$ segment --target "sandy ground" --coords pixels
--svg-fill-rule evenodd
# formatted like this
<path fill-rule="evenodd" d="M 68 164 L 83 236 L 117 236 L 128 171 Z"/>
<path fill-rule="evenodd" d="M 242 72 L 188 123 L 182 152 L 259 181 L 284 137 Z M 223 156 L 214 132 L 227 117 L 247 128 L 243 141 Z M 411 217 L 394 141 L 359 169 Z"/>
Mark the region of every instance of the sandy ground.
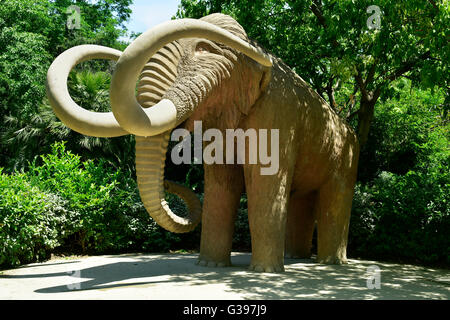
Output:
<path fill-rule="evenodd" d="M 178 300 L 247 299 L 450 299 L 450 271 L 409 265 L 405 265 L 359 260 L 350 260 L 348 265 L 317 265 L 313 260 L 285 259 L 285 272 L 276 274 L 251 272 L 246 269 L 250 262 L 250 254 L 233 252 L 232 259 L 233 266 L 225 268 L 212 268 L 195 265 L 197 254 L 133 254 L 102 256 L 62 258 L 46 262 L 27 265 L 16 269 L 0 271 L 0 299 L 174 299 Z"/>

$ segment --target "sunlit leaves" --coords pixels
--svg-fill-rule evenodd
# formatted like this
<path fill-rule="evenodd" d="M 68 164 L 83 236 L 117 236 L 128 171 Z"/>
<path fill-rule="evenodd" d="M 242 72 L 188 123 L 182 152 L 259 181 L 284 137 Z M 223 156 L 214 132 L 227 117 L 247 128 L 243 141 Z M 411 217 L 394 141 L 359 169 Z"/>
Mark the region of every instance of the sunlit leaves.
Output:
<path fill-rule="evenodd" d="M 131 148 L 118 147 L 125 139 L 106 140 L 102 143 L 95 139 L 81 138 L 69 130 L 56 118 L 45 99 L 45 83 L 47 71 L 53 59 L 63 51 L 76 45 L 91 43 L 121 49 L 125 46 L 117 38 L 124 33 L 123 24 L 129 17 L 131 0 L 104 0 L 94 1 L 80 0 L 75 3 L 81 10 L 81 28 L 70 30 L 66 27 L 67 18 L 66 9 L 74 2 L 69 0 L 35 0 L 31 6 L 29 0 L 3 0 L 0 6 L 0 120 L 4 124 L 0 129 L 0 144 L 2 151 L 0 155 L 0 165 L 9 169 L 22 168 L 41 151 L 48 151 L 51 143 L 65 136 L 69 141 L 69 146 L 75 150 L 90 149 L 95 146 L 109 154 L 110 160 L 118 155 L 112 155 L 114 149 L 120 149 L 119 153 L 129 153 Z M 73 80 L 72 74 L 69 83 L 69 90 L 75 94 L 75 100 L 84 107 L 97 111 L 109 111 L 108 91 L 109 87 L 109 74 L 112 69 L 112 65 L 100 62 L 88 63 L 88 68 L 77 68 L 77 72 L 84 69 L 86 73 L 78 75 L 78 80 Z M 103 74 L 95 73 L 98 69 L 108 73 Z M 93 71 L 94 75 L 89 76 L 87 70 Z"/>
<path fill-rule="evenodd" d="M 398 0 L 394 1 L 382 0 L 339 1 L 297 0 L 273 0 L 243 1 L 231 0 L 219 2 L 208 0 L 182 0 L 178 17 L 188 16 L 197 18 L 213 12 L 222 12 L 232 15 L 241 23 L 250 36 L 279 56 L 320 93 L 325 89 L 330 81 L 343 83 L 350 82 L 349 86 L 353 88 L 353 77 L 358 69 L 364 81 L 368 78 L 371 68 L 375 66 L 373 75 L 366 85 L 369 92 L 379 88 L 385 93 L 386 84 L 404 74 L 414 78 L 414 84 L 429 87 L 437 86 L 447 88 L 449 79 L 448 66 L 450 48 L 448 27 L 450 23 L 448 5 L 447 1 Z M 368 19 L 371 15 L 365 11 L 371 5 L 379 6 L 381 13 L 381 24 L 379 30 L 368 28 Z M 420 59 L 428 51 L 430 56 L 425 59 Z M 341 84 L 340 88 L 347 87 Z M 317 10 L 312 10 L 315 5 Z"/>

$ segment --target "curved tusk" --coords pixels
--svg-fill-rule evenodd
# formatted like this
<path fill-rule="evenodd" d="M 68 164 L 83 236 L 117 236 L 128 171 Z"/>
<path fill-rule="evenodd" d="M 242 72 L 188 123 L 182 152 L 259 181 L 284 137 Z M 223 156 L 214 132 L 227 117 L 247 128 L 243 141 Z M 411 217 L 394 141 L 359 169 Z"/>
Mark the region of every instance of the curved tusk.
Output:
<path fill-rule="evenodd" d="M 88 136 L 103 137 L 116 137 L 130 134 L 122 128 L 116 120 L 112 112 L 105 113 L 88 111 L 75 103 L 70 96 L 67 86 L 67 82 L 68 76 L 73 67 L 82 62 L 93 59 L 108 59 L 117 61 L 121 55 L 120 51 L 102 46 L 92 45 L 80 45 L 67 50 L 58 56 L 54 61 L 48 70 L 46 88 L 49 101 L 57 117 L 67 126 L 73 130 Z"/>
<path fill-rule="evenodd" d="M 168 43 L 183 38 L 204 38 L 224 44 L 237 50 L 263 65 L 268 67 L 272 66 L 272 61 L 270 56 L 229 32 L 208 22 L 192 19 L 182 19 L 165 22 L 147 31 L 134 40 L 127 48 L 120 57 L 111 81 L 110 97 L 112 110 L 116 119 L 125 130 L 139 136 L 153 136 L 173 128 L 176 124 L 176 112 L 174 116 L 173 109 L 156 120 L 153 117 L 156 112 L 151 110 L 159 105 L 144 110 L 137 101 L 135 95 L 135 85 L 141 71 L 150 58 L 162 47 Z M 163 103 L 171 105 L 168 101 Z"/>

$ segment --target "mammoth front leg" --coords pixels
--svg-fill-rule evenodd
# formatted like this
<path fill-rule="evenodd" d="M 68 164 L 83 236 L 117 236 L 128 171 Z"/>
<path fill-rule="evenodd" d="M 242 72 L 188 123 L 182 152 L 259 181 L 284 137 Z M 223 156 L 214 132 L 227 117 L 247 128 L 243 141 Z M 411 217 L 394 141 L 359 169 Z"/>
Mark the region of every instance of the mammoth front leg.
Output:
<path fill-rule="evenodd" d="M 252 247 L 252 256 L 250 270 L 262 272 L 277 272 L 284 271 L 284 257 L 285 231 L 290 184 L 290 177 L 286 170 L 281 169 L 276 175 L 270 176 L 260 175 L 259 166 L 247 166 L 245 172 L 246 186 L 248 201 L 248 213 Z"/>
<path fill-rule="evenodd" d="M 199 261 L 199 265 L 216 266 L 227 266 L 231 264 L 230 257 L 236 215 L 244 185 L 243 178 L 242 168 L 234 165 L 205 165 L 205 188 L 202 221 L 201 243 Z"/>

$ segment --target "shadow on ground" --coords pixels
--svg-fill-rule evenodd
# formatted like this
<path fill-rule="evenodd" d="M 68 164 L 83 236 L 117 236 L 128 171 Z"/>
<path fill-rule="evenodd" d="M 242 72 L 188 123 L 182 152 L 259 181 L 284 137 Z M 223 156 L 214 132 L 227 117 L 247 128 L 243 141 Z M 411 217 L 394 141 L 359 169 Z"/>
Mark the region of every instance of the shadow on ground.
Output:
<path fill-rule="evenodd" d="M 207 299 L 216 296 L 207 290 L 221 290 L 232 295 L 237 299 L 450 299 L 449 271 L 432 269 L 416 266 L 385 263 L 370 261 L 352 260 L 346 265 L 320 265 L 309 259 L 285 259 L 285 272 L 276 274 L 251 272 L 246 270 L 250 262 L 250 254 L 235 253 L 232 257 L 233 266 L 226 268 L 211 268 L 194 265 L 198 256 L 191 254 L 150 255 L 128 255 L 91 257 L 72 261 L 32 265 L 30 270 L 25 268 L 6 271 L 0 277 L 0 290 L 4 289 L 2 283 L 7 279 L 13 286 L 13 281 L 26 280 L 42 280 L 34 286 L 30 284 L 30 289 L 36 294 L 65 294 L 75 291 L 79 293 L 97 291 L 101 294 L 116 288 L 132 288 L 147 290 L 166 284 L 173 284 L 172 289 L 178 290 L 200 286 L 199 296 L 186 296 L 186 299 Z M 373 265 L 380 269 L 380 289 L 371 289 L 367 287 L 368 278 L 372 279 L 375 275 Z M 51 279 L 65 279 L 61 285 Z"/>

